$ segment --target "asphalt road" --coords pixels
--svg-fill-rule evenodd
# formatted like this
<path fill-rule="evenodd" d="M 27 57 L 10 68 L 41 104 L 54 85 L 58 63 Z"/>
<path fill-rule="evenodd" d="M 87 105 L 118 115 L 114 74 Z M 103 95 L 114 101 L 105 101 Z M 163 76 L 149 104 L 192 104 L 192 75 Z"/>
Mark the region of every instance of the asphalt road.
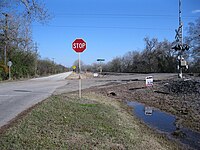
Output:
<path fill-rule="evenodd" d="M 67 84 L 67 80 L 64 79 L 72 73 L 70 72 L 66 72 L 68 73 L 65 73 L 54 75 L 47 77 L 37 78 L 25 81 L 11 82 L 4 83 L 0 83 L 0 127 L 8 123 L 11 119 L 15 118 L 18 114 L 30 107 L 45 99 L 51 95 L 57 88 L 64 86 Z"/>
<path fill-rule="evenodd" d="M 20 113 L 41 101 L 45 99 L 53 94 L 59 94 L 67 92 L 76 91 L 78 90 L 78 80 L 66 80 L 65 78 L 71 74 L 71 72 L 66 72 L 68 73 L 65 73 L 54 75 L 47 77 L 38 78 L 32 79 L 26 81 L 10 82 L 4 83 L 0 83 L 0 127 L 1 127 L 6 124 Z M 90 87 L 104 85 L 108 83 L 113 82 L 123 83 L 130 82 L 136 79 L 140 80 L 144 80 L 144 85 L 145 83 L 145 77 L 149 75 L 153 76 L 155 80 L 160 80 L 170 78 L 176 76 L 176 74 L 121 74 L 113 75 L 108 75 L 98 78 L 83 79 L 82 82 L 82 89 L 88 88 Z"/>

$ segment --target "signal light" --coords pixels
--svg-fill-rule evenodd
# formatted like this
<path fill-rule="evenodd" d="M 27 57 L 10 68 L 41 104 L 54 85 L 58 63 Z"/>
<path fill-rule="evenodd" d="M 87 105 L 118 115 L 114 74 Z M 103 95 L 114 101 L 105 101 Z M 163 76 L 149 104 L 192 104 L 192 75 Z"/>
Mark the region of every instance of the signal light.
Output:
<path fill-rule="evenodd" d="M 176 50 L 181 50 L 182 48 L 183 47 L 179 44 L 177 44 L 171 48 L 175 50 L 178 51 Z"/>
<path fill-rule="evenodd" d="M 183 45 L 183 50 L 189 50 L 189 46 L 186 44 Z"/>
<path fill-rule="evenodd" d="M 183 46 L 179 44 L 177 44 L 171 48 L 177 51 L 178 50 L 184 50 L 182 51 L 186 50 L 189 50 L 189 46 L 187 44 L 183 44 Z"/>

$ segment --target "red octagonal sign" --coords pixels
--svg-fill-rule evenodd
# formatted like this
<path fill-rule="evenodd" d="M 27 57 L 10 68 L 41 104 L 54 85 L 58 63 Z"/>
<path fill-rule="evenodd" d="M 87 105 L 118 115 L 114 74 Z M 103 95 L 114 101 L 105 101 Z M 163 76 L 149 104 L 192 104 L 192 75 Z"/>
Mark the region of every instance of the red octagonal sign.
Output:
<path fill-rule="evenodd" d="M 83 52 L 86 48 L 86 42 L 82 39 L 77 39 L 72 43 L 72 47 L 74 51 L 75 50 L 78 54 L 79 53 Z"/>

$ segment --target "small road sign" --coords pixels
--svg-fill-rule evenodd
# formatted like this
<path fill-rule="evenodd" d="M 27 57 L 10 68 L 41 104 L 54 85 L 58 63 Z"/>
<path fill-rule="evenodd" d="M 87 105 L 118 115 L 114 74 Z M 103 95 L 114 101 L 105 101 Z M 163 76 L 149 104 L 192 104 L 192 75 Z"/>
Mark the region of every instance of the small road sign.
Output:
<path fill-rule="evenodd" d="M 75 71 L 76 67 L 77 66 L 72 66 L 72 70 L 73 68 Z"/>
<path fill-rule="evenodd" d="M 146 85 L 147 87 L 152 86 L 153 86 L 153 76 L 147 76 L 146 79 Z"/>
<path fill-rule="evenodd" d="M 86 42 L 82 39 L 76 39 L 72 44 L 72 46 L 73 50 L 77 52 L 78 53 L 79 53 L 83 52 L 86 48 Z"/>
<path fill-rule="evenodd" d="M 105 59 L 97 59 L 97 61 L 105 61 Z"/>
<path fill-rule="evenodd" d="M 12 66 L 12 62 L 10 61 L 8 61 L 7 66 L 11 67 Z"/>

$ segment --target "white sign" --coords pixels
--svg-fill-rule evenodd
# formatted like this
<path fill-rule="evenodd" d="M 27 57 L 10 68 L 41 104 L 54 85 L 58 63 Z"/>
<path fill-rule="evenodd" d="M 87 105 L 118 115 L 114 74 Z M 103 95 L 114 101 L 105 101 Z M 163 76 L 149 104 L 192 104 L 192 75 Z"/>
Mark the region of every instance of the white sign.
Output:
<path fill-rule="evenodd" d="M 147 76 L 146 79 L 146 86 L 148 87 L 149 86 L 153 86 L 153 76 Z"/>
<path fill-rule="evenodd" d="M 98 77 L 98 73 L 94 73 L 93 75 L 94 77 Z"/>
<path fill-rule="evenodd" d="M 10 61 L 9 60 L 7 64 L 10 68 L 12 66 L 12 62 Z"/>

